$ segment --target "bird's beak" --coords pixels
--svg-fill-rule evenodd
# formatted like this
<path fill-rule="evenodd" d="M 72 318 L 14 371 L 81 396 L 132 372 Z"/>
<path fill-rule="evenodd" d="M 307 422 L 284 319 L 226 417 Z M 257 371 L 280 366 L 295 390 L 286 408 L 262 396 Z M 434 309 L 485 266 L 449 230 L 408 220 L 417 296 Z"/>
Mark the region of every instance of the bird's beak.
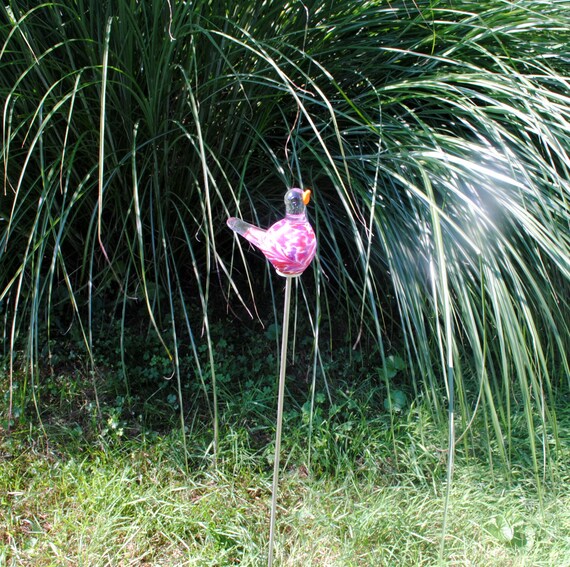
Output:
<path fill-rule="evenodd" d="M 305 206 L 306 206 L 309 204 L 311 196 L 311 191 L 310 189 L 306 189 L 303 193 L 302 199 Z"/>

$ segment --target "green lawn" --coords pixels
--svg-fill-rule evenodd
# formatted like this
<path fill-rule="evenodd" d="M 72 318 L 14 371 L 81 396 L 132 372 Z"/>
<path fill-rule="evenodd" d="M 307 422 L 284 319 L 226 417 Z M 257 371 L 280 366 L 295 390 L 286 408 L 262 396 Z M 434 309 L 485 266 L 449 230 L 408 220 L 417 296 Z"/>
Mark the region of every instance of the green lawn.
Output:
<path fill-rule="evenodd" d="M 190 457 L 188 473 L 179 432 L 128 439 L 101 438 L 89 444 L 62 428 L 48 429 L 48 436 L 32 441 L 29 433 L 17 432 L 3 439 L 0 450 L 0 564 L 13 566 L 106 565 L 244 565 L 257 566 L 266 564 L 271 483 L 270 446 L 254 450 L 248 438 L 251 432 L 239 426 L 222 434 L 221 452 L 217 467 L 198 458 L 206 437 L 195 434 L 186 440 Z M 371 450 L 351 463 L 337 454 L 320 458 L 316 447 L 311 471 L 308 467 L 306 447 L 292 442 L 284 452 L 275 564 L 293 566 L 437 565 L 445 497 L 444 452 L 437 454 L 438 430 L 424 432 L 423 441 L 411 435 L 409 427 L 401 428 L 395 442 L 396 452 L 377 452 L 385 435 L 379 422 L 359 425 L 351 437 L 368 436 Z M 522 456 L 513 463 L 511 476 L 499 462 L 492 468 L 481 460 L 459 453 L 456 465 L 444 552 L 444 565 L 549 566 L 570 565 L 570 464 L 561 457 L 544 485 L 542 506 Z M 303 435 L 291 416 L 286 424 L 289 440 Z M 323 430 L 315 432 L 316 446 L 331 440 Z"/>

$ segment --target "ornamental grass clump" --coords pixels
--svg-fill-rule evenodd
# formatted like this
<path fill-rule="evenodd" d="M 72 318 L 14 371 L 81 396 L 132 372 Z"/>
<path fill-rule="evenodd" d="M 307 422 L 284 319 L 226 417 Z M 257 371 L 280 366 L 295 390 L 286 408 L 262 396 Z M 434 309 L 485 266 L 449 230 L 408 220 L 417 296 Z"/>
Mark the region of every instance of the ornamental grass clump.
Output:
<path fill-rule="evenodd" d="M 226 217 L 238 214 L 268 227 L 285 186 L 314 187 L 314 224 L 319 242 L 319 259 L 300 284 L 311 318 L 314 345 L 313 386 L 330 387 L 320 354 L 340 340 L 358 349 L 374 343 L 382 369 L 394 351 L 404 356 L 408 369 L 403 386 L 409 397 L 427 399 L 435 420 L 445 421 L 452 390 L 455 386 L 458 435 L 468 448 L 473 424 L 482 422 L 490 457 L 510 461 L 513 445 L 512 412 L 521 407 L 536 481 L 544 477 L 558 446 L 555 407 L 568 388 L 570 241 L 569 173 L 570 105 L 566 63 L 570 24 L 566 3 L 541 0 L 469 2 L 385 1 L 236 3 L 216 2 L 104 2 L 32 3 L 12 0 L 0 6 L 0 87 L 2 106 L 2 194 L 0 202 L 0 302 L 4 354 L 9 358 L 11 414 L 33 397 L 41 415 L 41 389 L 15 388 L 14 367 L 25 367 L 29 385 L 42 386 L 41 362 L 57 337 L 71 329 L 82 345 L 98 390 L 96 336 L 107 331 L 109 320 L 119 320 L 123 339 L 135 319 L 160 340 L 177 386 L 181 422 L 186 419 L 184 383 L 201 383 L 208 409 L 217 424 L 216 349 L 210 334 L 212 320 L 229 308 L 256 315 L 260 280 L 276 311 L 278 301 L 271 272 L 239 252 L 225 226 Z M 341 338 L 321 331 L 331 309 L 346 322 Z M 140 387 L 123 363 L 124 388 L 132 397 Z M 181 344 L 194 362 L 189 373 L 181 373 Z M 393 399 L 390 375 L 381 373 L 387 399 Z"/>

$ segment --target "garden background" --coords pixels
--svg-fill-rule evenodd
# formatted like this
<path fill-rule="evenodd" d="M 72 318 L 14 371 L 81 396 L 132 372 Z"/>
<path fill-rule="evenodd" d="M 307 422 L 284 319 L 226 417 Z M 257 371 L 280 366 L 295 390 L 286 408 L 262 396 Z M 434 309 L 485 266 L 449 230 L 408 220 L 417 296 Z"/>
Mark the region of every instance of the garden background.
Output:
<path fill-rule="evenodd" d="M 228 215 L 268 226 L 283 214 L 283 195 L 289 186 L 312 187 L 308 213 L 318 238 L 317 259 L 294 287 L 276 554 L 278 565 L 570 565 L 569 431 L 570 149 L 570 5 L 567 0 L 385 0 L 224 2 L 220 0 L 71 0 L 44 3 L 8 0 L 0 5 L 0 86 L 2 109 L 2 192 L 0 196 L 0 437 L 0 564 L 15 565 L 263 565 L 266 559 L 283 282 L 261 255 L 225 227 Z"/>

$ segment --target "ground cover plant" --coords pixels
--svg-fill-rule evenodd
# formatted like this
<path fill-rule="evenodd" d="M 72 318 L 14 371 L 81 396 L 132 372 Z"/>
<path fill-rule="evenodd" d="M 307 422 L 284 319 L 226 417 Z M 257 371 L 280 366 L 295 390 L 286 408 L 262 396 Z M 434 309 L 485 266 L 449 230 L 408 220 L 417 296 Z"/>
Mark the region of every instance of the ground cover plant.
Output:
<path fill-rule="evenodd" d="M 295 289 L 295 362 L 288 390 L 308 430 L 290 436 L 307 454 L 290 458 L 321 475 L 358 469 L 362 454 L 350 451 L 351 426 L 331 418 L 347 410 L 341 394 L 368 386 L 378 414 L 395 455 L 402 438 L 398 420 L 414 411 L 432 426 L 440 451 L 421 476 L 433 492 L 450 486 L 450 507 L 437 502 L 441 533 L 454 533 L 452 458 L 477 459 L 512 483 L 524 471 L 524 489 L 533 490 L 544 511 L 554 502 L 547 491 L 566 477 L 559 457 L 565 454 L 564 411 L 569 385 L 569 289 L 570 261 L 568 44 L 570 25 L 566 1 L 468 2 L 428 1 L 265 2 L 94 2 L 36 3 L 12 0 L 0 5 L 0 87 L 2 107 L 2 193 L 0 197 L 0 300 L 4 403 L 1 433 L 16 440 L 24 427 L 47 438 L 59 422 L 71 447 L 83 435 L 94 445 L 146 439 L 147 430 L 164 439 L 177 434 L 184 472 L 218 463 L 212 474 L 231 475 L 223 463 L 229 442 L 258 419 L 272 415 L 279 325 L 281 281 L 224 227 L 227 216 L 237 215 L 267 227 L 281 212 L 283 192 L 289 186 L 313 187 L 310 215 L 319 241 L 317 261 Z M 268 423 L 253 434 L 255 453 L 272 450 Z M 514 538 L 518 519 L 497 519 L 497 530 Z M 243 415 L 229 408 L 237 398 L 245 404 Z M 341 527 L 347 542 L 354 542 L 348 523 Z M 425 482 L 401 484 L 413 493 Z M 330 459 L 344 466 L 330 470 Z"/>

